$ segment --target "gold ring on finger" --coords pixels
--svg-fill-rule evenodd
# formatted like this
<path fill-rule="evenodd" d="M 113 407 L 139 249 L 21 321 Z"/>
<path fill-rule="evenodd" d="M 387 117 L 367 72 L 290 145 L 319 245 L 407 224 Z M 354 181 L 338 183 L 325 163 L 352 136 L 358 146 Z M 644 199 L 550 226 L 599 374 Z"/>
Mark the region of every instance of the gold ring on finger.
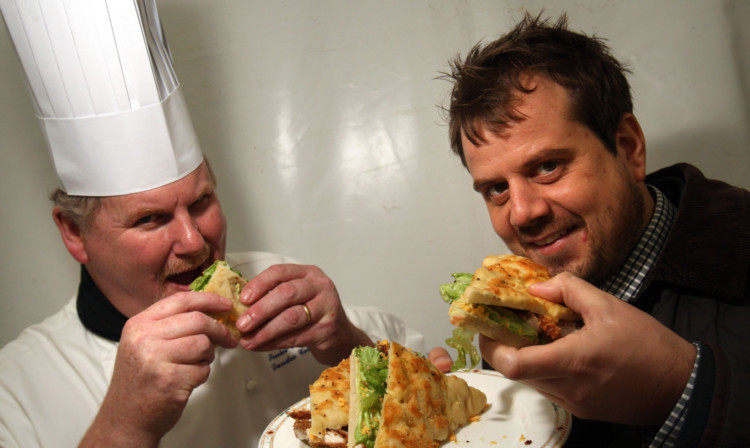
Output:
<path fill-rule="evenodd" d="M 308 324 L 310 323 L 312 319 L 311 312 L 309 308 L 306 304 L 302 304 L 302 306 L 306 314 L 306 323 Z"/>

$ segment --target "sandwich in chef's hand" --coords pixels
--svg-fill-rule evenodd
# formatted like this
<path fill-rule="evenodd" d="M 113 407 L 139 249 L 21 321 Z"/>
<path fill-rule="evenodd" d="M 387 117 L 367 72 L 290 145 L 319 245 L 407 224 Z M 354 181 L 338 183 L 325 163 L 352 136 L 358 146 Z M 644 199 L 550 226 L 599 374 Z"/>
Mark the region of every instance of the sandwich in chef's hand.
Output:
<path fill-rule="evenodd" d="M 458 428 L 468 423 L 486 408 L 487 400 L 484 393 L 468 385 L 463 379 L 441 373 L 424 357 L 394 342 L 382 341 L 375 347 L 359 347 L 354 349 L 351 355 L 338 366 L 327 369 L 311 387 L 309 423 L 304 422 L 305 411 L 296 410 L 289 413 L 295 420 L 295 435 L 314 448 L 324 447 L 373 448 L 434 447 L 449 439 Z M 344 367 L 349 367 L 348 375 Z"/>
<path fill-rule="evenodd" d="M 449 311 L 450 321 L 454 325 L 478 332 L 492 339 L 517 348 L 550 342 L 566 335 L 581 327 L 582 321 L 580 316 L 565 306 L 530 294 L 527 289 L 529 285 L 550 280 L 550 274 L 546 267 L 540 265 L 527 258 L 514 255 L 487 256 L 483 261 L 482 267 L 476 270 L 474 274 L 454 274 L 454 283 L 441 285 L 441 296 L 451 304 Z"/>
<path fill-rule="evenodd" d="M 190 285 L 190 289 L 194 291 L 199 291 L 215 293 L 231 300 L 234 306 L 228 311 L 220 313 L 206 313 L 223 324 L 233 333 L 239 338 L 241 334 L 237 329 L 235 325 L 237 319 L 249 308 L 240 301 L 240 294 L 247 281 L 238 271 L 231 269 L 227 262 L 222 260 L 218 260 L 205 270 L 202 275 L 195 280 Z"/>

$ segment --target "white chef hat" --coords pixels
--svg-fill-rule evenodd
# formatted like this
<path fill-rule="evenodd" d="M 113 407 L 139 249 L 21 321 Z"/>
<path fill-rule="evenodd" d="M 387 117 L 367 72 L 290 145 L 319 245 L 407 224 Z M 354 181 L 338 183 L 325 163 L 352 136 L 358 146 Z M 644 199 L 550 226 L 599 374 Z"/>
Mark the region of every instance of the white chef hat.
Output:
<path fill-rule="evenodd" d="M 0 0 L 3 16 L 19 57 L 62 189 L 71 195 L 94 196 L 109 196 L 140 192 L 168 184 L 185 176 L 199 166 L 203 158 L 178 81 L 173 70 L 171 57 L 158 15 L 155 0 Z"/>

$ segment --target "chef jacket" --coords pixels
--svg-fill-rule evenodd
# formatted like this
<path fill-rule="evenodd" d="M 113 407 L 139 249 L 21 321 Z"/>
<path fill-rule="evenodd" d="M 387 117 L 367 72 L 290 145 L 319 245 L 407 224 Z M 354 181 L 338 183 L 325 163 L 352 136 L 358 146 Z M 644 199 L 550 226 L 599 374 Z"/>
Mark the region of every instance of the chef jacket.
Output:
<path fill-rule="evenodd" d="M 0 351 L 0 447 L 72 447 L 77 445 L 96 415 L 105 395 L 113 372 L 118 343 L 93 334 L 81 325 L 74 298 L 58 312 L 41 323 L 28 328 Z M 162 440 L 161 447 L 257 447 L 259 439 L 269 422 L 290 406 L 309 395 L 308 387 L 327 366 L 317 362 L 307 348 L 299 348 L 262 352 L 252 352 L 241 349 L 225 349 L 218 346 L 208 380 L 194 390 L 178 423 Z M 348 318 L 374 340 L 390 339 L 424 353 L 424 337 L 394 316 L 372 307 L 345 307 Z M 273 264 L 295 262 L 289 258 L 262 252 L 247 252 L 227 255 L 227 261 L 249 279 Z"/>

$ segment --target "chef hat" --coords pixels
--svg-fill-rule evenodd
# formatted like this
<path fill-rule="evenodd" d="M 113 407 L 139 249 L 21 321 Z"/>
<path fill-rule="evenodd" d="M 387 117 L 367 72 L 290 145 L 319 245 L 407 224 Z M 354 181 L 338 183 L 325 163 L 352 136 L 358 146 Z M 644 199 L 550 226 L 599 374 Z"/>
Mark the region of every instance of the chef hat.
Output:
<path fill-rule="evenodd" d="M 62 188 L 70 195 L 109 196 L 140 192 L 168 184 L 185 176 L 199 166 L 203 158 L 172 63 L 171 57 L 158 15 L 155 0 L 0 0 L 0 7 L 23 68 L 36 111 Z"/>

